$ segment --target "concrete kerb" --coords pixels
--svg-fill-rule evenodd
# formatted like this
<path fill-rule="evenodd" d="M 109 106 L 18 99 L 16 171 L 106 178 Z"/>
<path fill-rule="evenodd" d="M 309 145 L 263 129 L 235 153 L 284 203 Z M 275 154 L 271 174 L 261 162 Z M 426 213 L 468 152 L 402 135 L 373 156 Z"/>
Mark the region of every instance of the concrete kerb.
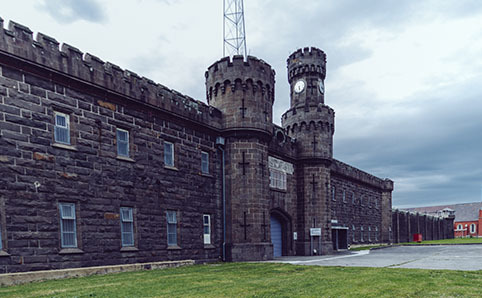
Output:
<path fill-rule="evenodd" d="M 105 266 L 78 268 L 51 270 L 14 273 L 0 274 L 0 286 L 8 286 L 40 281 L 78 277 L 82 277 L 94 275 L 100 275 L 114 273 L 127 272 L 145 270 L 160 269 L 194 265 L 196 261 L 192 260 L 182 260 L 180 261 L 175 261 L 153 262 Z"/>

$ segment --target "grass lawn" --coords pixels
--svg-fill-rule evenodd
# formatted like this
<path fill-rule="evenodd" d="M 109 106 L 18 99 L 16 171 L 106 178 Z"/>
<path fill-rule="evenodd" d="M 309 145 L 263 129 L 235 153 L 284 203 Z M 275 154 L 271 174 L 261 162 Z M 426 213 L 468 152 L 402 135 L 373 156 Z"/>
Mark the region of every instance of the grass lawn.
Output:
<path fill-rule="evenodd" d="M 482 244 L 482 238 L 455 238 L 453 239 L 433 240 L 423 241 L 420 243 L 416 242 L 412 242 L 402 243 L 403 244 L 455 244 L 474 243 L 478 243 Z"/>
<path fill-rule="evenodd" d="M 276 297 L 291 297 L 295 296 L 314 297 L 347 297 L 448 296 L 481 297 L 482 271 L 461 271 L 373 268 L 324 267 L 268 263 L 225 263 L 221 264 L 198 265 L 179 268 L 125 273 L 52 281 L 0 288 L 0 297 Z"/>

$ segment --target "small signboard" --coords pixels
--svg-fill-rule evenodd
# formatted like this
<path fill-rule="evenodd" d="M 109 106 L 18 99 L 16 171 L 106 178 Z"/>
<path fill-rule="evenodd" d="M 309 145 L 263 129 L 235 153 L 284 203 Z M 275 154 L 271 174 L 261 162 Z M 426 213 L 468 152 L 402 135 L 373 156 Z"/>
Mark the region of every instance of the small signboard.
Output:
<path fill-rule="evenodd" d="M 310 228 L 310 236 L 321 236 L 321 228 Z"/>

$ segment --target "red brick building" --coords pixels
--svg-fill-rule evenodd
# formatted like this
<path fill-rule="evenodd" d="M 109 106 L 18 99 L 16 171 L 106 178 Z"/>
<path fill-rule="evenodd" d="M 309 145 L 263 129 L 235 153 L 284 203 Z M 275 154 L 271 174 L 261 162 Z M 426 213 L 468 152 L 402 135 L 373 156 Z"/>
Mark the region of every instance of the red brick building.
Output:
<path fill-rule="evenodd" d="M 448 205 L 438 206 L 411 208 L 405 209 L 409 211 L 423 213 L 431 215 L 441 215 L 450 211 L 455 211 L 454 230 L 454 237 L 482 237 L 482 202 L 475 202 L 473 203 L 468 203 Z"/>

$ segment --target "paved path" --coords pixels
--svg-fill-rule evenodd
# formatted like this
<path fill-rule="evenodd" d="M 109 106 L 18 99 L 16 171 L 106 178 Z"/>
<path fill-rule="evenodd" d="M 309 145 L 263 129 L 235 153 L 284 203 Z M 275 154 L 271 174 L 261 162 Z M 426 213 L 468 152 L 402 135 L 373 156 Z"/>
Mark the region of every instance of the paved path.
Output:
<path fill-rule="evenodd" d="M 438 269 L 461 270 L 482 270 L 482 245 L 446 245 L 442 246 L 398 246 L 368 251 L 348 252 L 335 255 L 308 257 L 286 257 L 278 258 L 272 262 L 276 262 L 306 265 L 333 266 L 374 267 L 405 268 Z"/>

